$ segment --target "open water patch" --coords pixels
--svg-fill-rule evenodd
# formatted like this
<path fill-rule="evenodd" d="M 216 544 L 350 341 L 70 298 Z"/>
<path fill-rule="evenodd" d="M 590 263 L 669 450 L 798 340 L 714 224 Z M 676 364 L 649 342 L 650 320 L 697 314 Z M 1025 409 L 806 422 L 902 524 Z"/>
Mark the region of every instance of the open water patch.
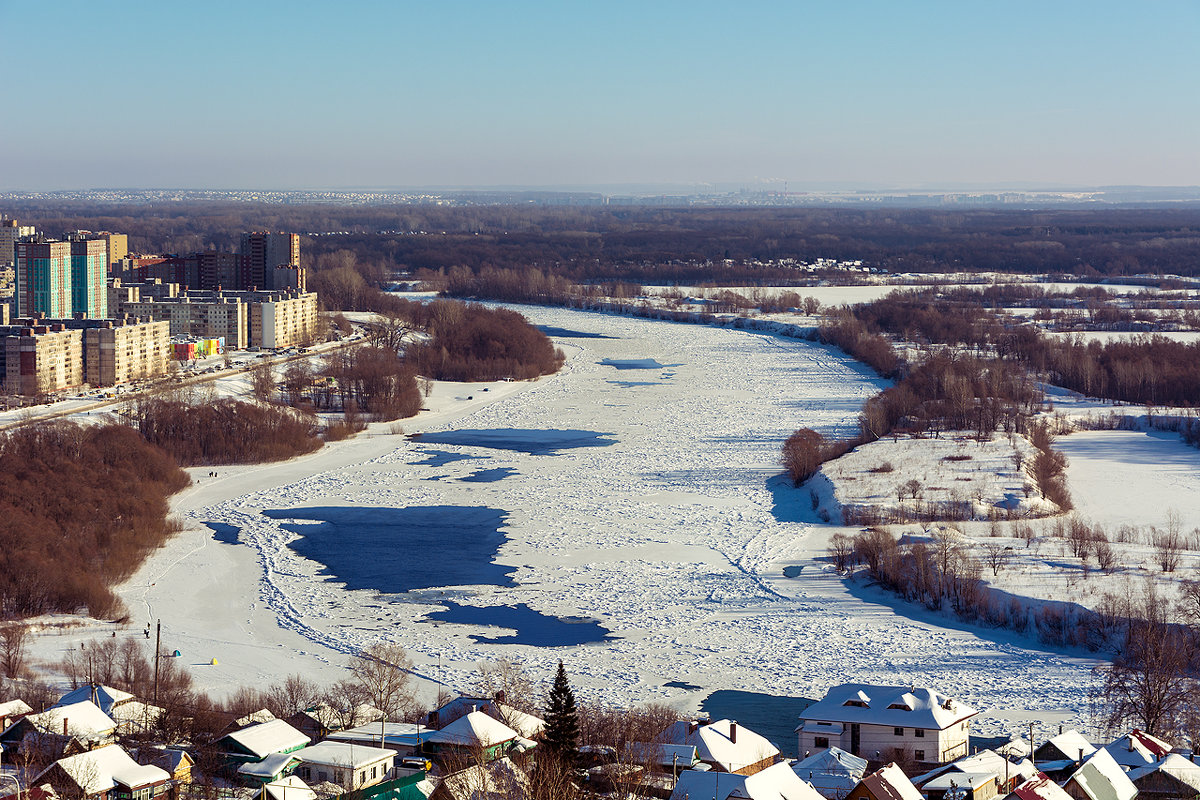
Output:
<path fill-rule="evenodd" d="M 504 467 L 490 469 L 478 470 L 458 480 L 463 482 L 476 483 L 486 483 L 497 482 L 513 475 L 519 474 L 515 469 Z"/>
<path fill-rule="evenodd" d="M 208 521 L 202 523 L 213 531 L 213 537 L 216 541 L 228 544 L 239 544 L 240 527 L 231 524 Z"/>
<path fill-rule="evenodd" d="M 711 693 L 701 702 L 700 710 L 714 720 L 731 719 L 761 735 L 779 747 L 784 756 L 799 757 L 797 737 L 795 733 L 799 715 L 817 700 L 808 698 L 774 695 L 738 690 L 719 690 Z"/>
<path fill-rule="evenodd" d="M 565 647 L 602 642 L 616 638 L 596 620 L 576 617 L 558 617 L 544 614 L 531 608 L 527 605 L 476 607 L 438 599 L 438 604 L 445 606 L 445 610 L 432 612 L 424 616 L 424 621 L 436 621 L 475 626 L 494 627 L 515 630 L 514 634 L 502 636 L 470 635 L 478 644 L 518 644 L 536 647 Z"/>
<path fill-rule="evenodd" d="M 563 338 L 590 339 L 614 339 L 615 337 L 599 333 L 577 331 L 549 325 L 537 325 L 536 328 L 543 333 L 550 337 Z"/>
<path fill-rule="evenodd" d="M 619 370 L 644 370 L 667 369 L 682 366 L 681 364 L 663 364 L 652 358 L 638 359 L 606 359 L 601 360 L 600 365 L 609 366 Z"/>
<path fill-rule="evenodd" d="M 436 444 L 480 447 L 521 452 L 532 455 L 557 455 L 566 450 L 578 448 L 603 447 L 616 444 L 615 434 L 575 429 L 526 429 L 499 428 L 495 429 L 466 429 L 410 435 L 413 440 Z"/>
<path fill-rule="evenodd" d="M 510 576 L 516 569 L 492 562 L 506 538 L 501 531 L 508 512 L 486 507 L 445 505 L 397 508 L 321 507 L 265 510 L 261 513 L 272 519 L 296 521 L 281 525 L 284 529 L 301 536 L 286 545 L 295 552 L 323 565 L 326 580 L 344 583 L 349 590 L 367 589 L 389 594 L 439 587 L 486 585 L 509 587 L 516 585 Z"/>
<path fill-rule="evenodd" d="M 607 383 L 623 388 L 633 388 L 645 386 L 651 386 L 666 385 L 660 381 L 622 381 L 614 380 L 612 381 L 607 381 Z"/>
<path fill-rule="evenodd" d="M 483 457 L 467 454 L 452 453 L 448 451 L 434 450 L 428 450 L 421 453 L 425 456 L 425 460 L 413 462 L 414 466 L 425 466 L 442 467 L 448 464 L 460 461 L 469 460 L 478 460 Z"/>

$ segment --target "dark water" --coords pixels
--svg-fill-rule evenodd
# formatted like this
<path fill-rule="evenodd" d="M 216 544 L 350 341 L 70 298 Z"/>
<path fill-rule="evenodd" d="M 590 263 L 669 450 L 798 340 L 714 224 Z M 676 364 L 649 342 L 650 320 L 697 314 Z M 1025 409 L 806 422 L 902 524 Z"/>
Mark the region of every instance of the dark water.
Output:
<path fill-rule="evenodd" d="M 643 386 L 648 386 L 665 385 L 659 381 L 607 381 L 609 384 L 618 386 L 622 388 L 633 388 Z"/>
<path fill-rule="evenodd" d="M 613 367 L 619 370 L 645 370 L 666 369 L 681 366 L 680 364 L 663 364 L 658 362 L 652 358 L 644 359 L 603 359 L 600 364 Z"/>
<path fill-rule="evenodd" d="M 429 450 L 422 453 L 426 456 L 424 460 L 412 463 L 418 466 L 426 466 L 441 467 L 454 462 L 468 460 L 478 460 L 483 457 L 466 454 L 457 454 L 446 451 L 434 450 Z"/>
<path fill-rule="evenodd" d="M 701 686 L 681 681 L 672 680 L 664 683 L 664 687 L 677 688 L 687 690 L 698 690 L 702 688 Z"/>
<path fill-rule="evenodd" d="M 418 434 L 414 434 L 409 438 L 422 443 L 481 447 L 514 451 L 535 455 L 558 455 L 561 451 L 577 448 L 609 446 L 615 444 L 614 434 L 574 429 L 464 429 L 460 430 Z"/>
<path fill-rule="evenodd" d="M 507 512 L 485 507 L 447 506 L 398 508 L 320 507 L 262 511 L 271 519 L 300 520 L 324 523 L 319 525 L 292 523 L 281 526 L 302 537 L 286 545 L 296 552 L 323 565 L 327 580 L 345 583 L 348 589 L 369 589 L 391 594 L 426 588 L 478 585 L 514 586 L 510 576 L 516 569 L 492 563 L 497 551 L 507 538 L 499 531 L 505 522 Z"/>
<path fill-rule="evenodd" d="M 536 328 L 548 336 L 560 338 L 597 339 L 613 339 L 614 337 L 598 333 L 584 332 L 576 331 L 548 325 L 537 325 Z"/>
<path fill-rule="evenodd" d="M 510 476 L 518 474 L 517 471 L 510 468 L 501 467 L 497 468 L 476 471 L 460 479 L 463 482 L 470 482 L 485 483 L 496 482 Z"/>
<path fill-rule="evenodd" d="M 516 630 L 516 634 L 491 637 L 475 633 L 470 637 L 479 643 L 518 644 L 536 647 L 562 647 L 600 642 L 612 639 L 611 632 L 594 620 L 575 618 L 563 618 L 545 615 L 522 604 L 514 606 L 473 607 L 439 599 L 438 604 L 446 606 L 446 610 L 427 613 L 425 620 L 480 626 L 492 626 Z"/>
<path fill-rule="evenodd" d="M 737 690 L 719 690 L 708 695 L 701 704 L 701 711 L 714 720 L 723 719 L 732 719 L 767 739 L 777 746 L 785 756 L 798 757 L 797 749 L 798 741 L 795 729 L 799 724 L 799 714 L 816 701 L 808 698 L 771 695 Z"/>
<path fill-rule="evenodd" d="M 240 528 L 231 524 L 208 521 L 203 523 L 214 531 L 214 539 L 219 542 L 230 544 L 238 544 L 239 540 Z"/>

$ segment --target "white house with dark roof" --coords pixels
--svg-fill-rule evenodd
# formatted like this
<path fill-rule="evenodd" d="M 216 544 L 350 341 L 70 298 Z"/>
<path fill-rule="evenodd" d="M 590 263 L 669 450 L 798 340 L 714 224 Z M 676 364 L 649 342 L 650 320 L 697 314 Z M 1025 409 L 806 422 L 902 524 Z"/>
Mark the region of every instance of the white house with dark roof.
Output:
<path fill-rule="evenodd" d="M 968 754 L 969 722 L 979 711 L 931 689 L 857 684 L 844 684 L 831 688 L 824 698 L 806 709 L 800 716 L 801 723 L 797 728 L 799 753 L 836 747 L 871 760 L 889 760 L 897 750 L 907 750 L 917 762 L 929 764 L 947 763 Z"/>

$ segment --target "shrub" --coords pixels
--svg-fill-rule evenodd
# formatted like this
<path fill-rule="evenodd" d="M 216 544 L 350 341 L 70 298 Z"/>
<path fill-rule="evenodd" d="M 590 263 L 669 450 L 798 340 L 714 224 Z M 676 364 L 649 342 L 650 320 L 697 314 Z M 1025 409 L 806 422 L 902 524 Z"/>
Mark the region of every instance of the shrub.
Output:
<path fill-rule="evenodd" d="M 159 398 L 147 398 L 137 402 L 131 413 L 131 423 L 149 442 L 158 446 L 184 465 L 205 465 L 268 462 L 286 459 L 320 449 L 316 416 L 282 406 L 267 406 L 228 399 L 197 405 Z"/>

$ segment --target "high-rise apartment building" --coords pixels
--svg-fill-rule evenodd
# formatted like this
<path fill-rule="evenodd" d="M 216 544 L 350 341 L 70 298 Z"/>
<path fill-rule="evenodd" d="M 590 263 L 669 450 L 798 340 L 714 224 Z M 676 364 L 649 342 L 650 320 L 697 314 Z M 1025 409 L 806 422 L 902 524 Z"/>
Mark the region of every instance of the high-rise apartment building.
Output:
<path fill-rule="evenodd" d="M 107 317 L 107 260 L 108 244 L 105 239 L 80 236 L 71 236 L 70 240 L 71 254 L 71 270 L 72 316 L 81 314 L 90 319 L 102 319 Z"/>
<path fill-rule="evenodd" d="M 81 314 L 92 319 L 107 317 L 107 277 L 106 244 L 104 240 L 73 236 L 67 242 L 33 237 L 15 244 L 16 302 L 16 316 L 23 317 L 41 314 L 48 318 L 65 319 Z"/>
<path fill-rule="evenodd" d="M 22 226 L 12 219 L 2 219 L 0 223 L 0 268 L 7 264 L 13 264 L 15 257 L 15 244 L 22 237 L 34 235 L 36 229 L 32 226 Z"/>
<path fill-rule="evenodd" d="M 15 267 L 16 277 L 15 300 L 15 317 L 28 317 L 40 314 L 50 318 L 64 318 L 72 316 L 72 250 L 70 242 L 32 238 L 26 241 L 18 241 L 15 245 Z"/>
<path fill-rule="evenodd" d="M 280 268 L 287 270 L 299 270 L 300 266 L 299 235 L 292 233 L 253 232 L 241 234 L 241 254 L 248 258 L 248 287 L 266 290 L 285 287 L 276 287 L 276 270 Z M 303 286 L 293 286 L 296 288 L 303 292 Z"/>

